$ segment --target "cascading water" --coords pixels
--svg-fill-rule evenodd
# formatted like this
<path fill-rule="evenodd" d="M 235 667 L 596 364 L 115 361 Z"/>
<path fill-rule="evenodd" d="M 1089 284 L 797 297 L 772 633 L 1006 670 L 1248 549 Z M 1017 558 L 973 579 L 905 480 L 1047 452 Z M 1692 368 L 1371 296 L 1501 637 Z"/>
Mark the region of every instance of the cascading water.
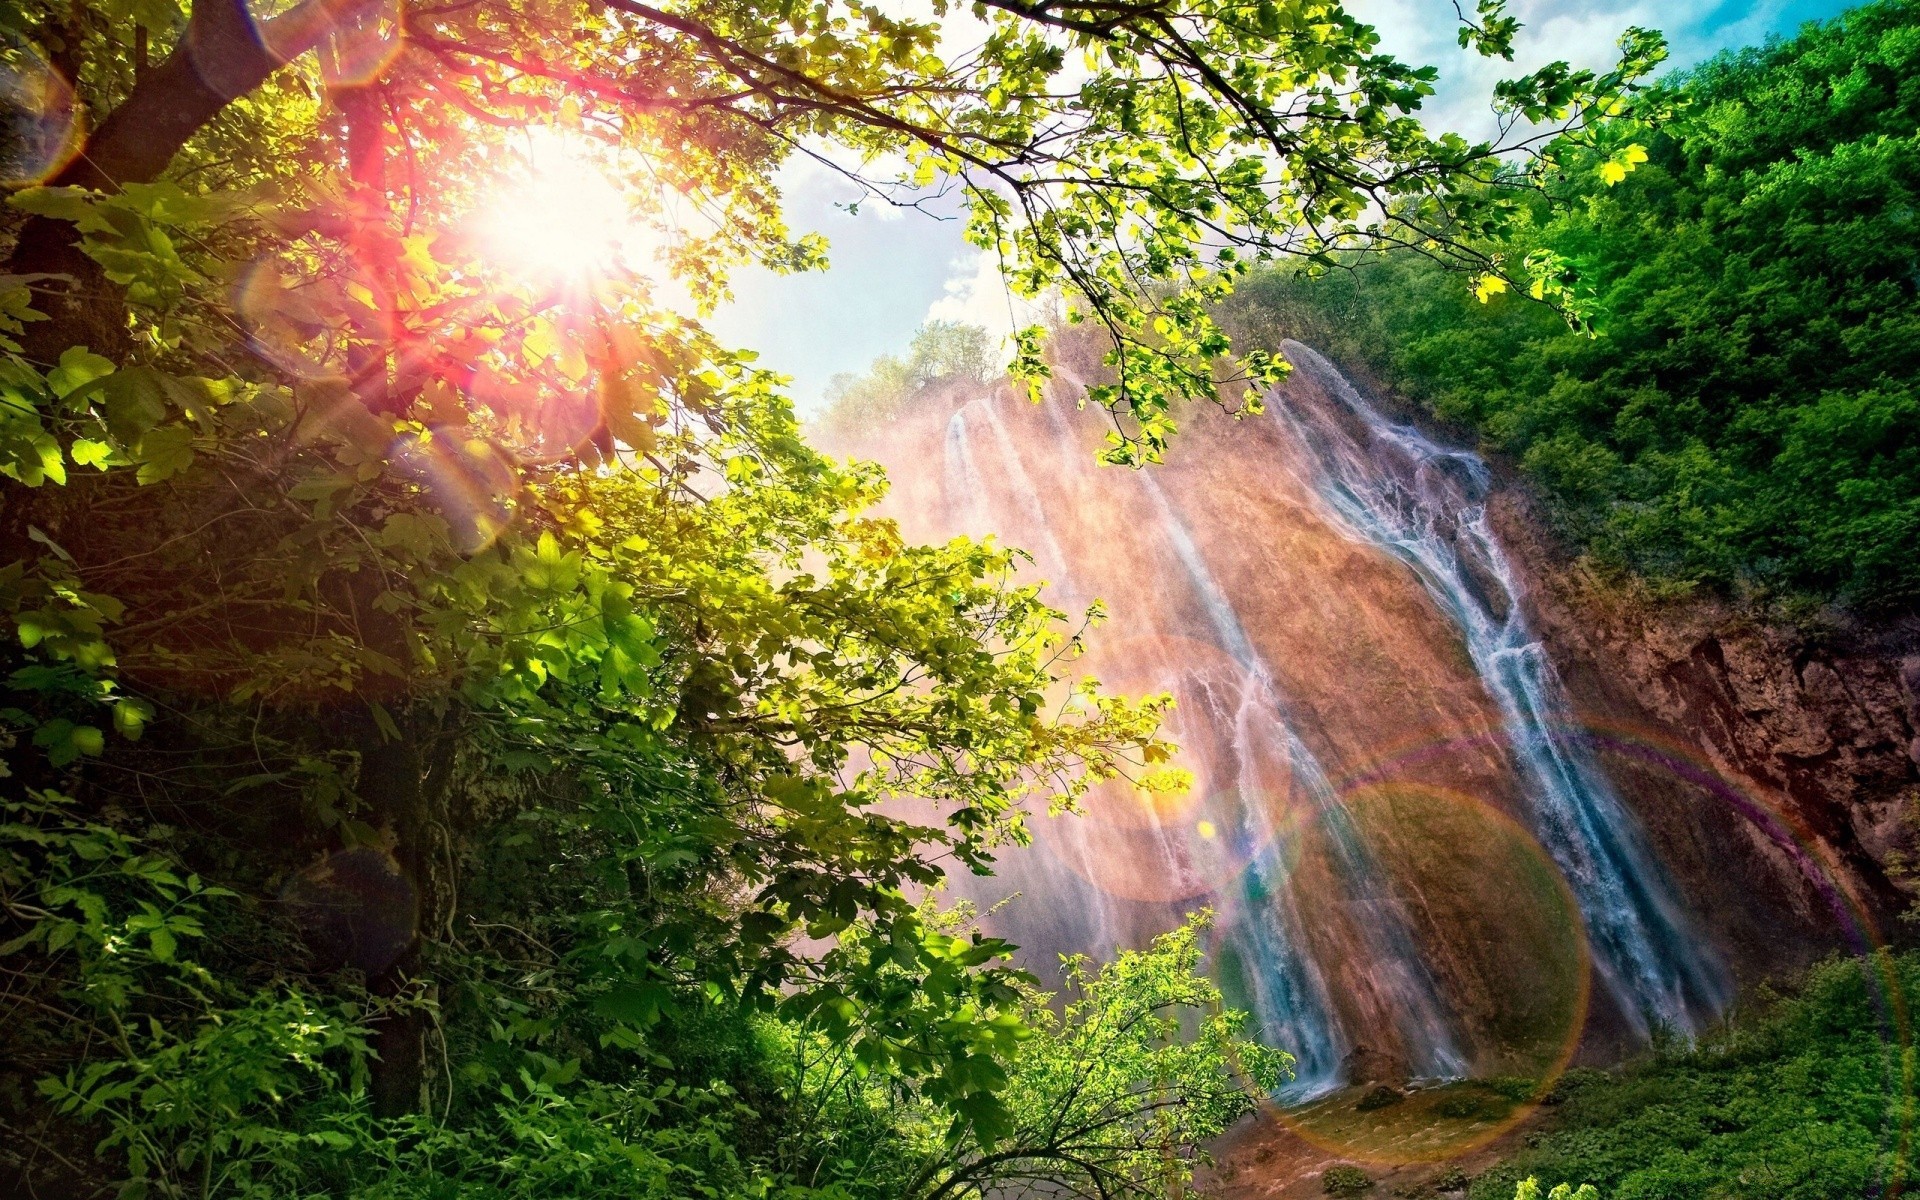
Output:
<path fill-rule="evenodd" d="M 956 410 L 947 423 L 943 446 L 944 495 L 948 522 L 956 531 L 976 536 L 988 532 L 983 523 L 987 493 L 974 461 L 968 435 L 967 406 Z"/>
<path fill-rule="evenodd" d="M 1351 1043 L 1337 1023 L 1323 973 L 1303 951 L 1305 943 L 1300 915 L 1281 858 L 1286 839 L 1262 824 L 1271 814 L 1256 798 L 1270 791 L 1257 751 L 1263 740 L 1281 743 L 1290 774 L 1316 802 L 1318 766 L 1288 729 L 1273 719 L 1278 707 L 1271 683 L 1236 614 L 1212 578 L 1189 533 L 1154 480 L 1145 477 L 1142 484 L 1160 514 L 1160 528 L 1173 549 L 1214 635 L 1238 666 L 1237 697 L 1227 706 L 1218 686 L 1197 688 L 1214 728 L 1232 728 L 1234 813 L 1238 820 L 1229 834 L 1263 850 L 1253 855 L 1239 886 L 1246 911 L 1264 914 L 1270 919 L 1235 921 L 1226 931 L 1248 973 L 1257 1014 L 1270 1043 L 1288 1047 L 1295 1057 L 1295 1076 L 1287 1090 L 1305 1097 L 1338 1085 L 1340 1065 Z"/>
<path fill-rule="evenodd" d="M 1064 595 L 1071 596 L 1074 592 L 1066 559 L 1046 513 L 1038 491 L 1034 488 L 997 408 L 990 402 L 981 405 L 1003 467 L 1007 471 L 1012 487 L 1014 500 L 1020 504 L 1028 525 L 1038 536 L 1039 542 L 1034 548 L 1038 565 L 1048 578 Z"/>
<path fill-rule="evenodd" d="M 1174 693 L 1166 730 L 1194 784 L 1179 794 L 1109 782 L 1087 796 L 1080 816 L 1034 819 L 1032 850 L 1000 856 L 996 876 L 951 881 L 1042 974 L 1064 953 L 1110 959 L 1205 907 L 1215 910 L 1211 958 L 1232 1004 L 1252 1011 L 1264 1038 L 1296 1055 L 1292 1100 L 1350 1083 L 1481 1073 L 1545 1076 L 1562 1064 L 1585 1027 L 1609 1047 L 1664 1026 L 1694 1031 L 1724 1004 L 1728 984 L 1591 747 L 1568 728 L 1572 702 L 1521 613 L 1521 589 L 1487 523 L 1485 464 L 1384 421 L 1309 349 L 1287 347 L 1300 372 L 1270 402 L 1274 417 L 1237 425 L 1197 409 L 1165 466 L 1138 472 L 1097 466 L 1095 416 L 1075 412 L 1085 387 L 1063 370 L 1044 406 L 948 390 L 843 448 L 887 465 L 896 489 L 887 510 L 915 540 L 994 535 L 1029 551 L 1057 606 L 1076 612 L 1098 598 L 1112 614 L 1076 667 L 1124 694 Z M 1588 958 L 1602 993 L 1616 999 L 1585 1024 Z"/>
<path fill-rule="evenodd" d="M 1415 952 L 1406 919 L 1350 825 L 1319 762 L 1287 723 L 1278 687 L 1176 511 L 1152 476 L 1135 476 L 1152 506 L 1155 529 L 1173 551 L 1190 601 L 1197 601 L 1208 633 L 1231 660 L 1231 669 L 1204 670 L 1172 663 L 1184 702 L 1198 708 L 1210 737 L 1225 742 L 1210 812 L 1220 818 L 1218 837 L 1251 850 L 1228 899 L 1200 877 L 1188 829 L 1151 817 L 1152 858 L 1167 877 L 1196 880 L 1181 891 L 1226 900 L 1238 917 L 1221 930 L 1241 965 L 1249 998 L 1268 1038 L 1296 1055 L 1296 1075 L 1286 1094 L 1305 1098 L 1338 1086 L 1354 1039 L 1342 1025 L 1323 973 L 1308 953 L 1304 924 L 1285 859 L 1293 834 L 1274 828 L 1275 811 L 1261 799 L 1285 793 L 1289 804 L 1303 808 L 1332 853 L 1358 955 L 1370 965 L 1354 1001 L 1397 1031 L 1410 1074 L 1432 1077 L 1459 1075 L 1466 1068 L 1433 980 Z M 944 444 L 946 508 L 967 526 L 994 525 L 996 514 L 1010 519 L 1050 573 L 1063 580 L 1069 571 L 1044 498 L 1032 485 L 1015 444 L 992 401 L 976 400 L 958 409 L 949 420 Z M 1076 880 L 1049 881 L 1052 892 L 1098 876 L 1099 865 L 1087 842 L 1069 830 L 1056 834 L 1057 852 L 1077 860 Z M 972 415 L 982 416 L 1004 491 L 988 491 L 969 438 Z M 1103 943 L 1116 927 L 1111 897 L 1092 897 Z M 1267 764 L 1278 757 L 1289 778 L 1275 781 Z M 1004 514 L 993 513 L 995 499 L 1007 500 Z M 1071 435 L 1055 420 L 1056 441 Z"/>
<path fill-rule="evenodd" d="M 1691 1034 L 1724 1009 L 1731 989 L 1724 970 L 1689 927 L 1672 887 L 1619 796 L 1573 725 L 1569 698 L 1543 647 L 1526 624 L 1518 582 L 1489 526 L 1485 502 L 1491 477 L 1478 456 L 1438 446 L 1416 430 L 1386 421 L 1321 354 L 1291 340 L 1281 348 L 1296 368 L 1312 376 L 1330 403 L 1322 406 L 1304 402 L 1290 391 L 1277 392 L 1273 409 L 1296 447 L 1305 452 L 1311 483 L 1348 536 L 1383 549 L 1407 565 L 1460 632 L 1478 673 L 1498 705 L 1524 787 L 1535 833 L 1559 865 L 1579 903 L 1600 976 L 1642 1038 L 1658 1026 Z"/>
<path fill-rule="evenodd" d="M 1277 717 L 1263 733 L 1281 741 L 1299 791 L 1309 800 L 1348 894 L 1348 904 L 1362 914 L 1354 926 L 1371 969 L 1364 980 L 1375 993 L 1372 1004 L 1399 1028 L 1414 1074 L 1430 1077 L 1456 1077 L 1466 1069 L 1432 978 L 1420 962 L 1408 933 L 1405 914 L 1384 888 L 1378 872 L 1353 829 L 1322 766 L 1286 721 L 1277 687 L 1228 600 L 1209 571 L 1183 521 L 1151 474 L 1138 476 L 1161 518 L 1161 524 L 1218 639 L 1247 672 L 1246 691 Z M 1295 1052 L 1300 1064 L 1294 1090 L 1310 1095 L 1337 1084 L 1336 1062 L 1327 1061 L 1334 1046 L 1346 1040 L 1325 1026 L 1326 998 L 1303 987 L 1282 990 L 1283 1002 L 1260 1014 L 1274 1033 L 1283 1034 L 1307 1026 L 1328 1044 L 1325 1053 Z M 1271 856 L 1261 856 L 1247 876 L 1247 884 L 1263 895 L 1288 898 L 1279 905 L 1287 926 L 1299 927 L 1288 880 L 1272 873 Z M 1284 976 L 1304 976 L 1317 984 L 1317 972 L 1288 962 Z M 1243 754 L 1253 732 L 1239 722 L 1237 741 Z"/>
<path fill-rule="evenodd" d="M 1020 893 L 1074 896 L 1076 903 L 1057 907 L 1054 936 L 1058 944 L 1078 947 L 1081 952 L 1109 958 L 1123 943 L 1100 894 L 1085 881 L 1098 877 L 1099 868 L 1083 839 L 1066 839 L 1065 852 L 1078 858 L 1078 873 L 1049 870 L 1052 861 L 1044 856 L 1006 856 L 998 865 L 999 878 Z M 942 493 L 950 529 L 976 536 L 993 532 L 993 492 L 987 489 L 974 458 L 970 440 L 969 413 L 983 405 L 975 400 L 955 410 L 946 424 L 942 449 Z M 1053 578 L 1065 590 L 1071 590 L 1065 577 L 1065 560 L 1050 532 L 1042 526 L 1058 575 Z M 1044 518 L 1044 513 L 1035 505 L 1026 515 Z M 1000 426 L 988 406 L 992 426 Z M 1024 473 L 1014 457 L 1013 466 Z"/>

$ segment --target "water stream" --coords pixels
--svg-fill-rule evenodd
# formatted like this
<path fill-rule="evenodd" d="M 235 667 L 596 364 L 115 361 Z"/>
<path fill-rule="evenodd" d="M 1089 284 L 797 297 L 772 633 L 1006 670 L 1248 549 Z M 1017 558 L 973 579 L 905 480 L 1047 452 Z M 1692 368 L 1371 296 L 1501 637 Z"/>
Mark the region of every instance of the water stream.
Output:
<path fill-rule="evenodd" d="M 1297 1058 L 1288 1100 L 1318 1096 L 1380 1066 L 1409 1078 L 1466 1075 L 1485 1052 L 1486 995 L 1471 1020 L 1429 959 L 1432 937 L 1477 937 L 1472 927 L 1437 927 L 1424 897 L 1415 911 L 1403 893 L 1418 886 L 1383 867 L 1315 747 L 1332 746 L 1341 779 L 1353 778 L 1355 739 L 1327 737 L 1328 695 L 1352 694 L 1345 674 L 1301 673 L 1320 659 L 1313 636 L 1351 647 L 1384 635 L 1397 656 L 1448 663 L 1439 670 L 1503 737 L 1493 770 L 1519 798 L 1526 823 L 1566 880 L 1582 919 L 1598 977 L 1633 1033 L 1696 1032 L 1728 1003 L 1728 975 L 1700 940 L 1646 839 L 1574 724 L 1568 694 L 1525 618 L 1522 589 L 1487 520 L 1490 475 L 1483 461 L 1383 418 L 1322 356 L 1292 342 L 1284 350 L 1311 386 L 1281 388 L 1263 425 L 1280 452 L 1269 456 L 1256 426 L 1234 430 L 1234 458 L 1173 474 L 1100 468 L 1073 415 L 1068 379 L 1036 416 L 1006 396 L 970 399 L 925 433 L 938 437 L 938 501 L 946 533 L 994 534 L 1029 550 L 1056 603 L 1071 609 L 1118 588 L 1130 613 L 1132 640 L 1094 640 L 1105 667 L 1179 697 L 1167 729 L 1205 784 L 1180 804 L 1113 794 L 1101 817 L 1041 822 L 1034 853 L 1004 856 L 992 886 L 1028 897 L 1014 939 L 1038 950 L 1111 956 L 1205 904 L 1217 910 L 1216 962 L 1269 1041 Z M 1302 625 L 1239 557 L 1271 534 L 1309 537 L 1281 561 L 1325 603 Z M 1250 483 L 1269 524 L 1242 523 L 1223 538 L 1220 521 L 1244 521 L 1248 502 L 1220 490 L 1228 478 Z M 1394 736 L 1396 727 L 1367 708 L 1345 717 L 1368 741 Z M 1325 547 L 1357 545 L 1372 565 L 1358 575 Z M 1432 631 L 1451 625 L 1466 653 L 1438 647 Z M 1432 602 L 1445 623 L 1420 625 L 1409 613 Z M 1456 952 L 1444 969 L 1455 986 L 1466 968 Z M 1237 569 L 1237 586 L 1262 589 L 1237 596 L 1221 581 Z"/>
<path fill-rule="evenodd" d="M 1367 993 L 1354 1002 L 1396 1029 L 1412 1075 L 1433 1078 L 1458 1076 L 1467 1068 L 1436 985 L 1414 948 L 1406 916 L 1357 836 L 1320 763 L 1290 727 L 1278 686 L 1172 503 L 1150 472 L 1133 476 L 1157 517 L 1152 529 L 1172 551 L 1190 599 L 1197 602 L 1212 638 L 1238 668 L 1230 679 L 1180 663 L 1160 664 L 1164 678 L 1180 680 L 1184 702 L 1201 709 L 1203 728 L 1229 742 L 1230 777 L 1216 782 L 1216 811 L 1230 823 L 1217 835 L 1256 850 L 1236 880 L 1233 911 L 1248 915 L 1222 930 L 1241 963 L 1265 1037 L 1295 1054 L 1297 1074 L 1285 1092 L 1291 1099 L 1314 1096 L 1340 1085 L 1353 1038 L 1341 1025 L 1324 973 L 1305 950 L 1308 940 L 1284 860 L 1297 831 L 1276 830 L 1270 798 L 1281 794 L 1304 806 L 1333 859 L 1360 957 L 1371 965 L 1356 985 Z M 977 400 L 954 411 L 945 432 L 944 489 L 949 510 L 973 528 L 1017 528 L 1051 579 L 1066 581 L 1070 572 L 1044 496 L 1033 487 L 1016 445 L 992 400 Z M 1193 878 L 1196 872 L 1186 827 L 1167 828 L 1155 816 L 1155 849 L 1166 874 Z M 986 488 L 969 436 L 976 413 L 990 434 L 991 453 L 1012 495 Z M 1084 842 L 1068 833 L 1062 851 L 1078 859 L 1080 877 L 1097 877 L 1098 866 Z M 1057 418 L 1052 428 L 1075 466 L 1085 458 Z M 1114 929 L 1104 896 L 1094 898 L 1102 932 Z M 1270 779 L 1274 760 L 1286 764 L 1288 779 Z M 994 513 L 997 499 L 1011 512 Z"/>
<path fill-rule="evenodd" d="M 1299 401 L 1292 392 L 1277 393 L 1273 410 L 1286 437 L 1306 452 L 1315 489 L 1349 536 L 1385 550 L 1407 565 L 1460 632 L 1478 672 L 1499 707 L 1531 810 L 1533 831 L 1562 869 L 1579 903 L 1600 976 L 1642 1038 L 1659 1027 L 1690 1035 L 1725 1008 L 1731 994 L 1726 972 L 1692 929 L 1663 870 L 1576 726 L 1564 685 L 1526 620 L 1519 583 L 1490 527 L 1485 504 L 1492 477 L 1477 455 L 1441 447 L 1411 427 L 1388 422 L 1323 355 L 1290 340 L 1282 348 L 1295 367 L 1311 376 L 1330 402 L 1323 406 Z"/>

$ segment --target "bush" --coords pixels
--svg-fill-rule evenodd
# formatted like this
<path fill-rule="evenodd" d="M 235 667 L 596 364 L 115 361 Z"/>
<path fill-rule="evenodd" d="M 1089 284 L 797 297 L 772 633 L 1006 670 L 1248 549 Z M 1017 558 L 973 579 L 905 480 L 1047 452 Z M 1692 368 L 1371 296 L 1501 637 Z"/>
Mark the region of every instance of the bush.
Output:
<path fill-rule="evenodd" d="M 1322 1191 L 1328 1195 L 1340 1197 L 1350 1197 L 1359 1196 L 1374 1187 L 1374 1181 L 1359 1167 L 1348 1164 L 1340 1164 L 1326 1169 L 1321 1176 Z"/>
<path fill-rule="evenodd" d="M 1443 1117 L 1455 1119 L 1468 1119 L 1481 1116 L 1484 1105 L 1482 1098 L 1470 1093 L 1458 1093 L 1444 1098 L 1436 1107 L 1436 1112 Z"/>

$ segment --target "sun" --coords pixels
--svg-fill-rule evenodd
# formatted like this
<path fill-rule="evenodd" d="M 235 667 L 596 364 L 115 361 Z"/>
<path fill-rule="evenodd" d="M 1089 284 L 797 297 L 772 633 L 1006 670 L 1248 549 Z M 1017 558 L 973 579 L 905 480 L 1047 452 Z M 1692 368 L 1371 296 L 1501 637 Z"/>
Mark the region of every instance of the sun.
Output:
<path fill-rule="evenodd" d="M 483 195 L 474 225 L 478 240 L 489 259 L 521 276 L 556 284 L 575 284 L 645 269 L 657 248 L 654 230 L 639 207 L 641 190 L 623 185 L 608 154 L 586 139 L 549 129 L 531 129 Z"/>

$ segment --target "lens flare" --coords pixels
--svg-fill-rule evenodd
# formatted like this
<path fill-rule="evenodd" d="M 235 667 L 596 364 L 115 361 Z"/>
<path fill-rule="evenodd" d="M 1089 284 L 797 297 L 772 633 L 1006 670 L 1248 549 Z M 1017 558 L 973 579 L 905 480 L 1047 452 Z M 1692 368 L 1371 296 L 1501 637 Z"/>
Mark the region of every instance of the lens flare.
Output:
<path fill-rule="evenodd" d="M 405 25 L 399 0 L 373 0 L 355 5 L 352 19 L 338 25 L 320 55 L 322 78 L 328 86 L 337 88 L 364 86 L 378 80 L 404 49 Z"/>
<path fill-rule="evenodd" d="M 436 427 L 429 436 L 404 438 L 394 446 L 394 459 L 420 481 L 447 523 L 454 546 L 462 553 L 473 554 L 490 546 L 511 523 L 518 478 L 504 455 L 489 442 L 454 427 Z"/>
<path fill-rule="evenodd" d="M 643 266 L 656 250 L 652 231 L 635 208 L 636 190 L 623 184 L 603 151 L 583 137 L 547 128 L 529 131 L 515 162 L 504 165 L 473 219 L 470 233 L 488 259 L 532 280 L 559 285 L 579 285 Z"/>
<path fill-rule="evenodd" d="M 70 161 L 79 148 L 81 131 L 72 87 L 30 46 L 0 34 L 0 186 L 17 187 L 43 183 L 55 176 Z"/>
<path fill-rule="evenodd" d="M 233 288 L 233 307 L 254 351 L 287 373 L 303 378 L 312 378 L 330 373 L 325 354 L 324 337 L 328 330 L 328 315 L 299 287 L 285 278 L 271 259 L 263 259 L 247 266 L 236 278 Z"/>
<path fill-rule="evenodd" d="M 472 406 L 492 413 L 500 442 L 525 459 L 552 461 L 572 455 L 582 450 L 600 427 L 600 411 L 597 399 L 588 389 L 570 390 L 548 386 L 515 369 L 500 369 L 483 364 L 473 372 L 467 386 Z"/>
<path fill-rule="evenodd" d="M 1557 725 L 1549 731 L 1554 737 L 1582 743 L 1605 761 L 1610 772 L 1638 773 L 1676 783 L 1723 813 L 1729 829 L 1744 830 L 1757 842 L 1770 846 L 1781 865 L 1799 876 L 1808 889 L 1809 911 L 1801 918 L 1816 923 L 1822 917 L 1849 943 L 1865 967 L 1881 1035 L 1903 1050 L 1912 1045 L 1909 1005 L 1872 908 L 1859 894 L 1833 850 L 1819 834 L 1805 827 L 1786 798 L 1722 771 L 1695 745 L 1658 728 L 1604 723 Z M 1465 728 L 1452 735 L 1429 732 L 1420 738 L 1380 748 L 1370 767 L 1341 782 L 1343 795 L 1394 787 L 1398 781 L 1456 759 L 1504 747 L 1503 736 Z M 1393 1122 L 1408 1122 L 1453 1096 L 1453 1112 L 1476 1108 L 1478 1117 L 1452 1120 L 1454 1128 L 1472 1135 L 1466 1148 L 1482 1144 L 1514 1123 L 1491 1121 L 1503 1104 L 1493 1089 L 1467 1081 L 1426 1094 L 1419 1104 L 1389 1109 Z M 1350 1117 L 1357 1097 L 1349 1091 L 1291 1111 L 1274 1110 L 1268 1115 L 1321 1146 L 1347 1153 L 1350 1142 L 1383 1136 L 1364 1132 Z M 1905 1162 L 1911 1140 L 1914 1086 L 1910 1071 L 1892 1071 L 1888 1075 L 1887 1111 L 1900 1114 L 1886 1129 L 1887 1145 Z M 1520 1104 L 1512 1116 L 1524 1120 L 1527 1105 Z"/>
<path fill-rule="evenodd" d="M 1191 775 L 1190 785 L 1173 791 L 1118 780 L 1102 785 L 1085 799 L 1080 814 L 1045 824 L 1040 844 L 1071 870 L 1110 895 L 1134 901 L 1174 903 L 1206 898 L 1241 875 L 1252 860 L 1277 847 L 1281 859 L 1291 858 L 1295 834 L 1312 805 L 1295 795 L 1286 742 L 1264 728 L 1272 718 L 1253 678 L 1218 647 L 1181 636 L 1153 634 L 1112 641 L 1088 657 L 1087 666 L 1111 690 L 1125 694 L 1172 693 L 1176 703 L 1161 732 L 1180 749 L 1170 765 Z"/>
<path fill-rule="evenodd" d="M 1489 1142 L 1517 1124 L 1550 1092 L 1581 1040 L 1591 995 L 1592 961 L 1577 901 L 1556 864 L 1529 832 L 1499 809 L 1464 793 L 1413 785 L 1373 785 L 1343 792 L 1340 803 L 1398 885 L 1424 898 L 1420 919 L 1440 929 L 1475 929 L 1475 938 L 1449 940 L 1450 952 L 1433 965 L 1439 973 L 1480 981 L 1476 986 L 1448 986 L 1457 1020 L 1482 1049 L 1472 1066 L 1478 1080 L 1429 1080 L 1394 1097 L 1348 1090 L 1274 1115 L 1304 1140 L 1345 1158 L 1382 1164 L 1451 1159 Z M 1344 997 L 1365 988 L 1365 980 L 1340 981 Z"/>

